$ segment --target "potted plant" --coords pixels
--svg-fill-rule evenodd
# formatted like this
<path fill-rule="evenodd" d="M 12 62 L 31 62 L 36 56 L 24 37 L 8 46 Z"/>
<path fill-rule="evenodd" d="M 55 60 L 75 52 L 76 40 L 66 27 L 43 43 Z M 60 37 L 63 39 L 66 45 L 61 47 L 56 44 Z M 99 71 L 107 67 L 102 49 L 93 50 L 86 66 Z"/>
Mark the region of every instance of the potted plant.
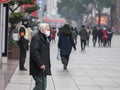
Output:
<path fill-rule="evenodd" d="M 11 37 L 16 35 L 12 35 L 16 33 L 17 34 L 18 33 L 18 29 L 17 24 L 22 21 L 22 20 L 24 17 L 26 12 L 30 14 L 31 13 L 34 11 L 39 9 L 38 5 L 34 4 L 34 0 L 10 0 L 9 5 L 11 6 L 9 8 L 11 12 L 9 16 L 9 21 L 11 25 L 9 32 L 9 37 L 8 44 L 9 42 L 8 47 L 8 58 L 11 59 L 18 59 L 19 57 L 19 52 L 20 54 L 19 49 L 19 47 L 17 43 L 18 42 L 12 39 L 15 39 Z M 15 12 L 18 8 L 24 5 L 27 5 L 25 4 L 29 4 L 33 5 L 34 8 L 31 7 L 30 9 L 28 8 L 24 9 L 26 8 L 23 8 L 23 11 L 17 12 Z"/>
<path fill-rule="evenodd" d="M 17 41 L 15 41 L 13 36 L 14 32 L 18 32 L 17 31 L 16 25 L 23 19 L 24 15 L 24 13 L 20 12 L 16 12 L 18 13 L 11 13 L 9 17 L 9 21 L 11 24 L 11 26 L 9 32 L 8 46 L 8 59 L 19 59 L 19 55 L 20 51 L 19 53 L 19 47 L 17 43 Z"/>

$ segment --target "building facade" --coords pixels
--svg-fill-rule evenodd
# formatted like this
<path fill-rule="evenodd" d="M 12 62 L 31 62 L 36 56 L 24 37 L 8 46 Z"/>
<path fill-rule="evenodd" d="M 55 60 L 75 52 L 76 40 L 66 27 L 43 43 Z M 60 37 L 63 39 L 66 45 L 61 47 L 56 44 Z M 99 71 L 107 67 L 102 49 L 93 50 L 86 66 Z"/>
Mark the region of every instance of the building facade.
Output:
<path fill-rule="evenodd" d="M 47 9 L 47 0 L 38 0 L 38 4 L 40 7 L 39 12 L 38 10 L 39 17 L 45 17 L 47 12 L 46 13 Z"/>
<path fill-rule="evenodd" d="M 48 17 L 53 16 L 57 14 L 57 0 L 47 0 L 47 15 Z"/>
<path fill-rule="evenodd" d="M 117 0 L 116 7 L 116 26 L 114 27 L 116 27 L 118 32 L 120 33 L 120 0 Z"/>

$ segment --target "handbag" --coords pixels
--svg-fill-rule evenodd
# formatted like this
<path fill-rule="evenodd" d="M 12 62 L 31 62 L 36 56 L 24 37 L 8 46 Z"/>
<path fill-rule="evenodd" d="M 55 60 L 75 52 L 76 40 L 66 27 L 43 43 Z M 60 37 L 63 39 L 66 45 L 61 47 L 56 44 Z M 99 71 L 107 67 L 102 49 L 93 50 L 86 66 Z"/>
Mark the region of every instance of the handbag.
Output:
<path fill-rule="evenodd" d="M 58 49 L 57 52 L 57 60 L 61 60 L 60 49 Z"/>

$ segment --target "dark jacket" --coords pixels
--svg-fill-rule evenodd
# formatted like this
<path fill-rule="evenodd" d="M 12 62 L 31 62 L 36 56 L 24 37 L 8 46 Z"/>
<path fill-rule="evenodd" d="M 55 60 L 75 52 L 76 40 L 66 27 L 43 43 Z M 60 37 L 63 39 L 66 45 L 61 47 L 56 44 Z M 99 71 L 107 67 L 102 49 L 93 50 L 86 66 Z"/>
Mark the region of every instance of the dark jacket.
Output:
<path fill-rule="evenodd" d="M 18 42 L 18 44 L 20 48 L 21 49 L 28 50 L 28 45 L 29 41 L 24 38 L 25 32 L 25 28 L 21 27 L 19 31 L 19 34 L 20 38 Z M 21 35 L 22 32 L 23 35 Z"/>
<path fill-rule="evenodd" d="M 32 38 L 30 48 L 30 75 L 42 75 L 42 70 L 40 68 L 41 65 L 45 65 L 46 68 L 44 72 L 45 75 L 51 75 L 51 73 L 50 66 L 51 68 L 50 59 L 50 49 L 49 51 L 50 47 L 49 49 L 49 43 L 45 35 L 44 35 L 38 31 L 39 32 L 35 34 Z"/>
<path fill-rule="evenodd" d="M 111 40 L 113 36 L 113 33 L 110 29 L 108 32 L 108 40 Z"/>
<path fill-rule="evenodd" d="M 71 36 L 66 36 L 61 34 L 59 37 L 58 46 L 58 47 L 60 50 L 60 54 L 63 55 L 70 55 L 72 48 L 73 46 L 75 50 L 76 48 L 71 34 Z"/>
<path fill-rule="evenodd" d="M 98 31 L 95 27 L 92 32 L 93 37 L 96 38 L 98 35 Z"/>
<path fill-rule="evenodd" d="M 87 30 L 83 28 L 79 33 L 79 34 L 81 38 L 81 40 L 86 40 L 87 38 Z"/>
<path fill-rule="evenodd" d="M 99 30 L 98 33 L 98 37 L 101 38 L 102 38 L 103 34 L 102 30 Z"/>

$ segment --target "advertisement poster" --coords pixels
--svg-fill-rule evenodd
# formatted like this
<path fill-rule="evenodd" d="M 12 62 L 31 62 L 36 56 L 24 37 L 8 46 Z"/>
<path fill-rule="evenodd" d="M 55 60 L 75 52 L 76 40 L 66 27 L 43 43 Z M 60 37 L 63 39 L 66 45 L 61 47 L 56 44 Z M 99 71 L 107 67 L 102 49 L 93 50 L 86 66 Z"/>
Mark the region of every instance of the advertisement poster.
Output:
<path fill-rule="evenodd" d="M 101 25 L 108 25 L 108 16 L 106 15 L 101 15 L 100 22 Z M 99 18 L 97 14 L 96 16 L 96 25 L 100 24 L 99 23 Z"/>

